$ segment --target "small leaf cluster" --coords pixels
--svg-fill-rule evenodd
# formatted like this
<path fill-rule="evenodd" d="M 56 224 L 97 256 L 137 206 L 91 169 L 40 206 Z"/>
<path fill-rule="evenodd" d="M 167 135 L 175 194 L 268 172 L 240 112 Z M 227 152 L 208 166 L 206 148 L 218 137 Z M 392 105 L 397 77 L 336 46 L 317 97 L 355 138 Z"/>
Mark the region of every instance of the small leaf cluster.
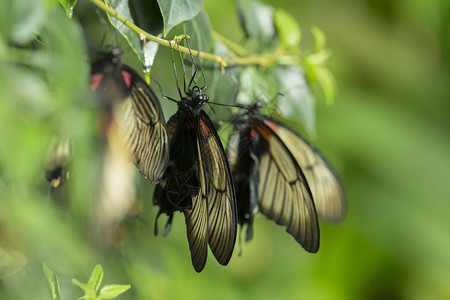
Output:
<path fill-rule="evenodd" d="M 113 299 L 130 289 L 130 285 L 123 285 L 115 284 L 105 285 L 100 290 L 101 283 L 103 279 L 104 274 L 103 269 L 100 265 L 96 265 L 87 283 L 83 283 L 76 279 L 72 279 L 72 283 L 77 286 L 81 288 L 85 294 L 78 300 L 94 300 Z M 43 263 L 43 269 L 48 282 L 48 285 L 51 297 L 51 300 L 61 300 L 60 292 L 60 288 L 58 278 L 56 274 L 52 271 Z"/>

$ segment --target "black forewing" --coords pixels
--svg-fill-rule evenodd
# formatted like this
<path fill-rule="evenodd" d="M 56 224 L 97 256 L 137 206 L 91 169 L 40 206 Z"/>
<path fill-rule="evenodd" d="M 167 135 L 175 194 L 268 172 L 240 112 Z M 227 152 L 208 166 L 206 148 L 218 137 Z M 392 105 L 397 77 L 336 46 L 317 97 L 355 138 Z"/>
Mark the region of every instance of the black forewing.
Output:
<path fill-rule="evenodd" d="M 191 255 L 192 263 L 196 271 L 199 272 L 203 269 L 206 262 L 208 239 L 208 212 L 206 199 L 207 193 L 206 176 L 204 170 L 202 157 L 200 154 L 200 143 L 197 132 L 197 124 L 198 120 L 192 118 L 191 115 L 179 110 L 176 114 L 171 117 L 168 123 L 168 128 L 170 140 L 170 157 L 167 169 L 163 177 L 157 186 L 154 193 L 154 203 L 160 207 L 160 212 L 170 215 L 177 211 L 184 212 L 186 221 L 187 233 Z"/>
<path fill-rule="evenodd" d="M 336 173 L 320 152 L 306 140 L 298 134 L 284 125 L 274 120 L 264 117 L 264 123 L 269 125 L 273 124 L 276 126 L 271 126 L 279 137 L 295 158 L 297 162 L 302 169 L 313 195 L 315 205 L 319 218 L 331 222 L 339 222 L 344 218 L 346 211 L 346 204 L 344 192 Z"/>
<path fill-rule="evenodd" d="M 254 131 L 258 138 L 256 149 L 260 152 L 255 154 L 258 158 L 260 166 L 258 189 L 258 196 L 259 210 L 266 216 L 280 225 L 286 226 L 286 230 L 309 252 L 318 252 L 320 236 L 317 215 L 310 189 L 303 173 L 300 167 L 288 148 L 284 144 L 278 135 L 269 127 L 258 119 L 254 119 L 248 124 Z"/>
<path fill-rule="evenodd" d="M 208 224 L 208 242 L 213 253 L 218 262 L 223 265 L 228 264 L 234 248 L 236 238 L 237 226 L 237 208 L 235 191 L 230 169 L 221 141 L 211 121 L 205 112 L 201 109 L 198 131 L 200 144 L 200 153 L 203 164 L 207 186 L 207 195 L 206 199 L 209 217 Z"/>

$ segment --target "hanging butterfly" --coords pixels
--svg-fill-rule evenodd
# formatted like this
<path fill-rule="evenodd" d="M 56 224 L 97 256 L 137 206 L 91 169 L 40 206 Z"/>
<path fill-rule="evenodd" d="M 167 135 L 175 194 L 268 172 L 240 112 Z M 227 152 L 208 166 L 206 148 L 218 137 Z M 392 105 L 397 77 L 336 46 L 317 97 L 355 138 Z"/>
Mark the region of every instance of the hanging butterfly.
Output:
<path fill-rule="evenodd" d="M 239 222 L 241 226 L 247 225 L 246 240 L 251 240 L 253 233 L 252 225 L 254 215 L 259 212 L 280 225 L 285 226 L 287 231 L 309 252 L 316 253 L 319 247 L 319 228 L 317 216 L 324 220 L 332 222 L 339 222 L 344 218 L 346 208 L 345 199 L 342 187 L 335 173 L 328 162 L 324 158 L 312 145 L 299 135 L 284 125 L 263 115 L 259 111 L 263 103 L 257 102 L 244 113 L 236 115 L 231 119 L 235 129 L 230 137 L 227 148 L 227 153 L 235 184 L 237 197 Z"/>
<path fill-rule="evenodd" d="M 138 169 L 147 179 L 153 183 L 159 182 L 167 166 L 169 154 L 168 145 L 168 132 L 160 104 L 155 94 L 146 82 L 130 67 L 121 63 L 120 58 L 122 53 L 121 49 L 116 47 L 111 52 L 103 53 L 103 57 L 92 64 L 91 83 L 91 89 L 98 92 L 101 104 L 104 112 L 102 131 L 103 136 L 113 121 L 117 121 L 118 126 L 126 140 L 124 142 L 131 152 L 133 161 Z"/>
<path fill-rule="evenodd" d="M 101 54 L 102 58 L 92 64 L 91 83 L 91 88 L 97 92 L 101 108 L 99 116 L 100 126 L 98 135 L 101 142 L 102 160 L 97 203 L 95 209 L 92 230 L 93 238 L 97 244 L 108 246 L 111 232 L 118 227 L 136 202 L 135 171 L 129 162 L 132 161 L 143 175 L 153 183 L 159 182 L 167 166 L 169 154 L 167 128 L 159 101 L 149 85 L 130 67 L 121 63 L 120 58 L 122 52 L 120 48 L 113 48 L 111 52 Z"/>
<path fill-rule="evenodd" d="M 160 207 L 155 224 L 155 236 L 158 232 L 157 221 L 162 212 L 169 216 L 165 229 L 164 236 L 170 232 L 174 212 L 184 212 L 188 239 L 193 267 L 198 272 L 202 271 L 206 262 L 208 244 L 218 262 L 223 265 L 227 265 L 231 257 L 235 243 L 237 228 L 237 211 L 235 191 L 230 169 L 221 141 L 211 120 L 202 108 L 209 98 L 196 83 L 195 78 L 198 70 L 191 53 L 191 59 L 195 70 L 187 87 L 184 72 L 184 96 L 178 86 L 175 64 L 173 63 L 178 90 L 181 100 L 170 99 L 177 102 L 178 110 L 167 122 L 170 144 L 170 155 L 168 167 L 162 179 L 155 189 L 153 202 Z"/>

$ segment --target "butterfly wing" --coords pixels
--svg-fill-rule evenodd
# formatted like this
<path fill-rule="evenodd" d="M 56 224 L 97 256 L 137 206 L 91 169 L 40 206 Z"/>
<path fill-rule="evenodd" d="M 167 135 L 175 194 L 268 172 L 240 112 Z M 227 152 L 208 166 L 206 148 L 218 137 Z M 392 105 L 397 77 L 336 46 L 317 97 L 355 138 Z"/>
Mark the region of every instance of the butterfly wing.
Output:
<path fill-rule="evenodd" d="M 159 182 L 167 166 L 169 158 L 168 134 L 166 125 L 160 104 L 156 96 L 146 82 L 135 72 L 127 66 L 123 66 L 122 75 L 124 71 L 132 75 L 130 83 L 130 94 L 123 103 L 125 131 L 127 129 L 127 144 L 133 155 L 133 159 L 136 166 L 144 176 L 153 183 Z"/>
<path fill-rule="evenodd" d="M 286 226 L 286 230 L 309 252 L 314 253 L 318 251 L 319 245 L 319 227 L 315 208 L 311 192 L 304 176 L 299 166 L 289 150 L 274 131 L 263 123 L 257 122 L 248 124 L 254 131 L 254 139 L 253 143 L 258 143 L 256 148 L 259 152 L 255 154 L 259 161 L 260 167 L 258 189 L 258 196 L 259 210 L 266 216 L 280 225 Z"/>
<path fill-rule="evenodd" d="M 155 94 L 141 76 L 128 66 L 123 64 L 114 64 L 111 57 L 92 63 L 91 88 L 98 91 L 101 105 L 108 114 L 113 113 L 115 118 L 119 120 L 119 128 L 126 138 L 125 142 L 132 154 L 132 159 L 136 166 L 145 177 L 153 183 L 157 183 L 161 178 L 167 165 L 169 156 L 168 143 L 168 136 L 167 129 L 160 104 Z M 107 121 L 111 116 L 107 116 Z"/>
<path fill-rule="evenodd" d="M 187 231 L 187 235 L 191 254 L 191 258 L 194 268 L 197 272 L 201 272 L 206 264 L 208 239 L 208 206 L 207 197 L 208 193 L 207 186 L 207 179 L 204 167 L 204 161 L 201 152 L 200 140 L 196 138 L 197 151 L 199 163 L 199 179 L 200 187 L 196 196 L 192 198 L 192 209 L 188 210 L 184 212 Z"/>
<path fill-rule="evenodd" d="M 342 186 L 336 174 L 329 163 L 325 159 L 312 145 L 299 135 L 285 126 L 275 121 L 265 118 L 264 122 L 267 126 L 273 129 L 283 142 L 295 158 L 299 165 L 303 171 L 313 195 L 315 206 L 319 217 L 325 221 L 334 222 L 340 222 L 344 218 L 346 211 L 346 202 Z"/>
<path fill-rule="evenodd" d="M 170 216 L 177 211 L 183 212 L 185 216 L 189 246 L 191 254 L 191 259 L 195 270 L 199 272 L 204 268 L 207 256 L 208 233 L 207 184 L 206 175 L 204 169 L 204 163 L 201 151 L 200 141 L 197 136 L 197 132 L 194 119 L 188 114 L 179 111 L 171 117 L 167 125 L 170 139 L 170 160 L 166 171 L 163 177 L 157 186 L 154 193 L 154 203 L 160 207 L 160 212 L 168 214 Z M 168 218 L 170 223 L 171 217 Z"/>
<path fill-rule="evenodd" d="M 237 208 L 235 191 L 230 169 L 221 141 L 211 121 L 203 109 L 200 113 L 200 120 L 198 130 L 200 145 L 200 155 L 203 162 L 204 171 L 207 185 L 207 199 L 209 220 L 208 221 L 208 242 L 213 253 L 218 262 L 223 265 L 227 265 L 231 257 L 235 244 L 237 228 Z"/>

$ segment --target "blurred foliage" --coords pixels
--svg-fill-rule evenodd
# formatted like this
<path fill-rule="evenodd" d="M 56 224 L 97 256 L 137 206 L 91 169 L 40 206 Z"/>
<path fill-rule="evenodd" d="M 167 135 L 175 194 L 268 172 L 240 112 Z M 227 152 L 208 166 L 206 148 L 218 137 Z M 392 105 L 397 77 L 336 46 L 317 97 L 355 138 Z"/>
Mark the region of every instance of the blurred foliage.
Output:
<path fill-rule="evenodd" d="M 337 79 L 339 88 L 332 106 L 326 105 L 318 86 L 311 85 L 318 100 L 305 107 L 303 94 L 299 92 L 297 102 L 282 100 L 296 95 L 277 96 L 280 107 L 292 105 L 308 112 L 317 128 L 311 139 L 336 167 L 348 195 L 348 216 L 340 226 L 321 224 L 321 248 L 317 254 L 308 254 L 281 228 L 262 217 L 256 219 L 254 239 L 249 243 L 237 243 L 234 256 L 228 266 L 223 267 L 211 258 L 202 274 L 196 274 L 191 265 L 184 224 L 181 215 L 175 216 L 172 231 L 167 238 L 152 236 L 156 209 L 151 205 L 153 186 L 140 176 L 136 185 L 143 206 L 139 217 L 125 224 L 120 241 L 107 247 L 95 246 L 90 225 L 99 179 L 99 147 L 95 132 L 97 107 L 89 89 L 89 57 L 94 57 L 106 30 L 90 1 L 79 1 L 75 6 L 72 19 L 68 19 L 64 10 L 56 1 L 7 0 L 0 2 L 0 190 L 0 260 L 9 264 L 0 266 L 0 299 L 51 299 L 42 269 L 43 262 L 58 275 L 62 299 L 76 299 L 81 291 L 71 283 L 71 278 L 85 278 L 95 264 L 101 264 L 105 270 L 105 281 L 129 284 L 133 287 L 117 299 L 208 299 L 212 297 L 231 299 L 450 299 L 450 211 L 449 164 L 450 142 L 450 5 L 448 1 L 395 0 L 389 1 L 271 0 L 273 6 L 291 14 L 300 25 L 302 53 L 314 53 L 319 44 L 317 36 L 304 29 L 315 25 L 327 35 L 327 47 L 332 53 L 329 66 Z M 246 75 L 247 92 L 253 89 L 252 97 L 259 97 L 258 88 L 272 98 L 279 91 L 279 83 L 269 71 L 251 66 L 239 73 L 232 66 L 222 75 L 219 67 L 203 61 L 208 83 L 207 91 L 213 101 L 231 103 L 237 88 L 233 77 Z M 182 28 L 176 26 L 170 33 L 176 34 L 207 21 L 214 30 L 235 43 L 253 51 L 263 51 L 256 42 L 249 42 L 246 35 L 262 33 L 249 28 L 242 32 L 235 1 L 204 0 L 202 14 Z M 58 197 L 49 198 L 49 188 L 44 175 L 47 148 L 53 137 L 62 131 L 72 136 L 74 153 L 70 180 L 62 186 L 70 197 L 70 206 L 63 210 L 57 203 Z M 150 75 L 160 84 L 163 95 L 177 97 L 168 48 L 158 47 Z M 143 63 L 123 38 L 118 39 L 125 51 L 124 61 L 141 71 Z M 283 114 L 286 123 L 302 132 L 312 131 L 299 113 Z M 161 100 L 167 118 L 177 108 L 171 102 Z M 227 119 L 229 112 L 215 107 L 214 120 Z M 110 29 L 104 43 L 109 44 L 118 37 Z M 286 45 L 297 40 L 284 33 L 281 38 Z M 211 44 L 215 52 L 226 51 L 218 42 Z M 191 42 L 196 45 L 206 45 L 193 37 Z M 269 84 L 258 87 L 258 77 Z M 136 20 L 139 9 L 130 12 Z M 273 26 L 291 26 L 279 21 Z M 159 86 L 151 84 L 159 96 Z"/>

